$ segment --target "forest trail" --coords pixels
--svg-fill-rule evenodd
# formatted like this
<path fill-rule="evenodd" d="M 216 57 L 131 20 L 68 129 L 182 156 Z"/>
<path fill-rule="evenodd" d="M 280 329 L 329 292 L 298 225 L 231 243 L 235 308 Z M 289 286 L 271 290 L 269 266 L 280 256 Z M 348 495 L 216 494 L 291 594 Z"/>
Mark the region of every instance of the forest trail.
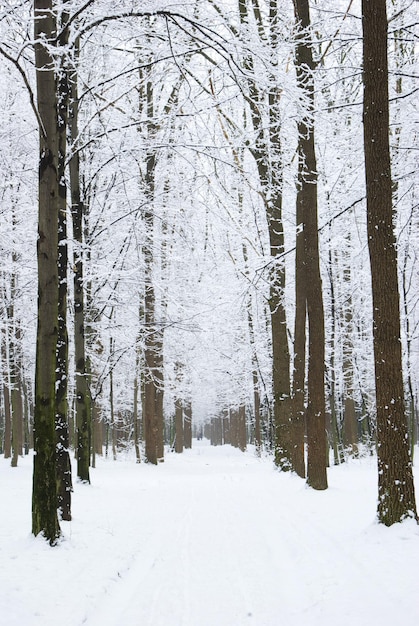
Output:
<path fill-rule="evenodd" d="M 395 607 L 400 607 L 400 577 L 394 573 L 388 580 L 386 570 L 379 572 L 368 548 L 376 540 L 374 527 L 375 495 L 371 472 L 364 490 L 370 494 L 370 507 L 357 507 L 344 495 L 355 495 L 357 468 L 353 467 L 355 484 L 350 488 L 350 471 L 342 472 L 347 480 L 344 490 L 339 492 L 333 484 L 328 492 L 316 493 L 294 476 L 280 474 L 273 469 L 270 459 L 259 460 L 250 454 L 245 455 L 229 447 L 210 447 L 207 442 L 195 442 L 195 449 L 180 456 L 170 456 L 147 488 L 139 479 L 139 492 L 132 515 L 137 517 L 135 546 L 136 556 L 99 611 L 86 619 L 87 626 L 110 625 L 175 626 L 280 626 L 328 626 L 333 624 L 371 626 L 375 623 L 392 626 Z M 416 619 L 406 611 L 404 626 L 416 623 Z M 406 605 L 413 608 L 415 602 L 412 596 Z"/>
<path fill-rule="evenodd" d="M 419 561 L 419 528 L 410 522 L 387 529 L 375 524 L 376 472 L 375 459 L 371 457 L 329 469 L 329 490 L 320 493 L 306 487 L 302 479 L 275 471 L 271 458 L 257 459 L 251 449 L 244 454 L 230 446 L 212 447 L 207 441 L 195 442 L 193 449 L 180 454 L 167 454 L 165 462 L 157 467 L 136 464 L 131 456 L 114 461 L 99 458 L 90 486 L 76 484 L 73 499 L 73 522 L 61 523 L 65 539 L 53 549 L 29 535 L 31 459 L 23 459 L 17 471 L 0 462 L 0 478 L 7 514 L 0 517 L 0 625 L 5 614 L 8 626 L 56 626 L 59 615 L 60 626 L 344 626 L 395 626 L 415 626 L 419 621 L 419 605 L 417 601 L 417 565 Z"/>

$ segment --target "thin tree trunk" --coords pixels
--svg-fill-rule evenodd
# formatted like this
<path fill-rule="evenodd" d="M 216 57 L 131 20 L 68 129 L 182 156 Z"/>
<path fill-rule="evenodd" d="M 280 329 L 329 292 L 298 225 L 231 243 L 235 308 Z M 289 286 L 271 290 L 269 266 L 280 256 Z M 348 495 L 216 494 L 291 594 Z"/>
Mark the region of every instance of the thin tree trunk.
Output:
<path fill-rule="evenodd" d="M 18 457 L 22 455 L 23 433 L 23 421 L 22 380 L 21 333 L 20 320 L 13 319 L 14 328 L 12 341 L 13 345 L 13 353 L 10 365 L 11 387 L 11 402 L 12 424 L 12 456 L 11 463 L 12 467 L 18 466 Z"/>
<path fill-rule="evenodd" d="M 117 435 L 117 427 L 115 415 L 114 400 L 113 368 L 111 364 L 109 376 L 109 392 L 110 414 L 110 424 L 112 439 L 112 452 L 113 460 L 116 461 L 117 457 L 117 447 L 116 443 Z M 114 341 L 112 336 L 110 339 L 110 351 L 111 359 L 114 352 Z"/>
<path fill-rule="evenodd" d="M 2 324 L 0 342 L 1 340 L 1 364 L 3 384 L 2 383 L 4 413 L 3 452 L 5 459 L 10 459 L 12 452 L 12 415 L 10 409 L 10 379 L 9 354 L 9 323 Z M 7 320 L 7 300 L 5 280 L 6 280 L 5 272 L 1 271 L 1 275 L 0 296 L 4 312 L 3 315 Z"/>
<path fill-rule="evenodd" d="M 58 506 L 63 520 L 67 521 L 71 520 L 71 497 L 72 487 L 71 464 L 69 452 L 68 405 L 67 391 L 68 385 L 68 343 L 67 320 L 67 286 L 68 278 L 67 274 L 68 258 L 67 235 L 67 190 L 65 172 L 65 165 L 67 149 L 67 140 L 69 89 L 66 61 L 65 56 L 61 61 L 57 85 L 58 95 L 58 114 L 59 118 L 58 131 L 58 169 L 59 191 L 58 242 L 58 276 L 59 280 L 58 291 L 58 330 L 56 380 L 56 428 L 57 444 L 56 453 Z M 63 47 L 68 44 L 68 29 L 64 28 L 58 44 Z M 69 13 L 63 12 L 61 27 L 65 27 Z"/>
<path fill-rule="evenodd" d="M 250 292 L 247 299 L 247 315 L 249 334 L 249 340 L 252 353 L 252 371 L 253 393 L 254 425 L 254 431 L 256 454 L 260 457 L 262 446 L 261 427 L 260 404 L 259 382 L 258 367 L 258 360 L 255 339 L 253 318 L 252 309 L 252 300 Z M 246 274 L 248 274 L 247 264 L 248 260 L 248 255 L 246 245 L 242 244 L 243 257 L 246 265 Z"/>
<path fill-rule="evenodd" d="M 345 266 L 343 272 L 343 286 L 346 287 L 345 291 L 343 319 L 343 369 L 344 391 L 344 423 L 345 445 L 349 447 L 351 454 L 356 457 L 358 456 L 358 447 L 359 441 L 358 426 L 354 394 L 355 394 L 354 383 L 354 367 L 353 356 L 354 352 L 353 337 L 353 324 L 351 288 L 351 271 L 347 254 L 344 254 L 344 260 Z M 346 238 L 348 248 L 350 244 L 350 237 L 348 234 Z"/>
<path fill-rule="evenodd" d="M 145 293 L 145 325 L 146 329 L 145 342 L 145 362 L 146 368 L 144 384 L 144 424 L 145 452 L 147 463 L 157 464 L 158 460 L 158 436 L 159 430 L 158 417 L 156 413 L 156 382 L 155 378 L 156 362 L 155 349 L 154 345 L 156 332 L 154 315 L 155 303 L 154 287 L 152 283 L 152 251 L 148 246 L 145 252 L 146 278 Z M 147 212 L 145 216 L 145 220 L 147 232 L 149 232 L 153 224 L 153 217 L 151 212 Z M 149 244 L 151 247 L 150 235 L 148 235 Z"/>
<path fill-rule="evenodd" d="M 274 402 L 275 440 L 275 464 L 285 471 L 292 468 L 292 456 L 290 410 L 290 361 L 285 308 L 283 298 L 285 286 L 285 267 L 282 257 L 284 250 L 284 236 L 282 218 L 282 156 L 281 151 L 279 106 L 281 90 L 277 84 L 275 75 L 271 75 L 271 83 L 267 96 L 261 93 L 253 77 L 255 71 L 252 57 L 250 55 L 242 61 L 248 74 L 249 100 L 253 128 L 256 134 L 255 146 L 251 150 L 256 163 L 267 218 L 271 260 L 269 305 L 271 326 L 273 365 L 272 373 Z M 278 28 L 279 22 L 277 0 L 272 0 L 269 4 L 269 43 L 273 60 L 278 44 Z M 246 27 L 250 21 L 245 0 L 239 0 L 239 11 L 241 24 Z M 268 130 L 262 112 L 265 107 L 269 121 Z"/>
<path fill-rule="evenodd" d="M 80 160 L 79 153 L 76 149 L 70 159 L 71 210 L 73 230 L 73 237 L 77 247 L 73 266 L 74 272 L 74 338 L 76 383 L 75 387 L 76 399 L 77 458 L 77 476 L 83 482 L 90 483 L 89 471 L 91 436 L 91 403 L 86 360 L 85 337 L 85 300 L 83 278 L 83 242 L 83 223 L 86 209 L 81 197 L 80 184 Z M 71 97 L 71 103 L 69 123 L 73 148 L 77 145 L 78 133 L 78 98 L 77 77 L 74 72 L 70 79 Z M 76 43 L 76 54 L 78 50 L 78 43 Z"/>
<path fill-rule="evenodd" d="M 333 449 L 334 465 L 339 465 L 343 459 L 341 455 L 342 449 L 337 409 L 335 363 L 336 339 L 336 308 L 335 279 L 333 269 L 335 260 L 332 256 L 331 248 L 329 246 L 328 263 L 329 267 L 330 293 L 331 304 L 330 309 L 331 324 L 330 337 L 330 349 L 329 380 L 329 395 L 330 417 L 330 437 Z M 332 234 L 329 232 L 329 240 L 332 241 Z"/>
<path fill-rule="evenodd" d="M 9 352 L 8 356 L 10 377 L 10 402 L 12 426 L 12 456 L 11 463 L 12 467 L 16 467 L 18 463 L 18 458 L 22 451 L 23 414 L 22 393 L 22 358 L 21 329 L 20 320 L 16 318 L 15 306 L 14 306 L 17 295 L 18 288 L 17 265 L 19 258 L 19 254 L 16 250 L 12 250 L 12 262 L 10 284 L 10 297 L 7 309 L 7 316 L 9 340 Z M 12 221 L 14 228 L 16 224 L 15 206 L 12 206 Z"/>
<path fill-rule="evenodd" d="M 305 386 L 306 364 L 306 331 L 307 307 L 305 282 L 306 278 L 306 269 L 304 235 L 304 226 L 303 203 L 301 199 L 302 190 L 301 186 L 297 191 L 296 212 L 296 241 L 295 264 L 295 305 L 294 338 L 293 383 L 293 393 L 292 446 L 293 452 L 292 456 L 293 468 L 300 477 L 305 478 L 305 465 L 304 442 L 306 421 L 305 416 Z"/>
<path fill-rule="evenodd" d="M 267 151 L 266 158 L 270 155 L 269 171 L 262 174 L 262 180 L 267 180 L 266 192 L 271 201 L 267 201 L 267 211 L 272 268 L 269 303 L 271 315 L 272 335 L 274 405 L 275 425 L 275 463 L 283 470 L 290 470 L 292 466 L 292 444 L 290 400 L 290 358 L 288 340 L 286 312 L 284 301 L 285 279 L 285 266 L 282 257 L 285 248 L 282 215 L 282 150 L 280 136 L 280 127 L 279 104 L 282 90 L 275 84 L 275 77 L 272 76 L 272 86 L 268 95 L 269 117 L 269 146 L 264 147 Z M 277 1 L 271 0 L 269 4 L 270 22 L 270 46 L 274 57 L 278 44 L 278 32 L 279 21 Z"/>
<path fill-rule="evenodd" d="M 305 284 L 308 324 L 308 399 L 306 415 L 308 456 L 307 461 L 307 483 L 314 488 L 320 490 L 327 488 L 326 462 L 327 449 L 326 442 L 324 370 L 325 364 L 325 343 L 323 302 L 319 255 L 317 207 L 317 170 L 315 150 L 313 113 L 314 107 L 314 95 L 313 74 L 314 66 L 311 46 L 306 39 L 310 23 L 309 5 L 308 0 L 294 0 L 295 16 L 299 28 L 296 45 L 297 77 L 301 88 L 305 91 L 309 104 L 304 118 L 298 123 L 299 143 L 298 147 L 299 163 L 298 177 L 299 187 L 299 200 L 303 217 L 306 274 Z"/>
<path fill-rule="evenodd" d="M 11 411 L 10 396 L 9 387 L 5 382 L 3 385 L 4 415 L 4 458 L 7 459 L 11 458 L 11 442 L 12 438 L 11 429 Z"/>
<path fill-rule="evenodd" d="M 136 462 L 140 464 L 141 460 L 139 441 L 139 418 L 138 413 L 139 391 L 139 374 L 140 356 L 138 348 L 136 348 L 136 354 L 135 375 L 134 379 L 133 400 L 133 422 L 134 444 L 135 451 L 136 457 Z"/>
<path fill-rule="evenodd" d="M 23 411 L 22 392 L 20 378 L 19 373 L 13 387 L 11 395 L 12 415 L 12 450 L 11 467 L 17 467 L 19 455 L 22 455 L 23 416 Z"/>
<path fill-rule="evenodd" d="M 144 420 L 145 454 L 147 462 L 157 464 L 163 453 L 162 447 L 163 435 L 162 413 L 159 392 L 163 391 L 158 389 L 161 376 L 162 359 L 161 354 L 162 341 L 160 336 L 161 330 L 156 327 L 156 300 L 154 284 L 154 211 L 153 207 L 155 186 L 156 153 L 151 146 L 147 155 L 145 176 L 146 192 L 149 202 L 149 208 L 145 211 L 144 218 L 146 233 L 146 241 L 144 247 L 145 281 L 144 315 L 145 319 L 145 364 L 146 368 L 144 386 Z M 146 80 L 145 101 L 148 124 L 148 142 L 152 142 L 155 134 L 154 119 L 153 87 L 151 80 Z"/>
<path fill-rule="evenodd" d="M 252 373 L 253 387 L 253 396 L 254 408 L 255 430 L 254 434 L 255 440 L 256 455 L 261 457 L 262 445 L 261 422 L 260 400 L 258 374 L 254 368 Z"/>
<path fill-rule="evenodd" d="M 158 462 L 164 462 L 164 416 L 163 412 L 164 390 L 164 375 L 163 352 L 163 331 L 161 328 L 156 336 L 155 350 L 156 350 L 154 379 L 156 387 L 156 395 L 155 400 L 156 404 L 155 409 L 158 430 L 157 433 L 157 458 Z"/>
<path fill-rule="evenodd" d="M 11 457 L 11 419 L 10 396 L 10 370 L 8 362 L 8 347 L 9 343 L 8 330 L 8 324 L 2 325 L 1 340 L 1 362 L 3 383 L 2 388 L 3 394 L 4 416 L 4 424 L 3 447 L 4 458 L 7 459 Z M 6 308 L 6 293 L 5 286 L 2 279 L 1 290 L 1 297 L 4 304 L 4 308 Z"/>

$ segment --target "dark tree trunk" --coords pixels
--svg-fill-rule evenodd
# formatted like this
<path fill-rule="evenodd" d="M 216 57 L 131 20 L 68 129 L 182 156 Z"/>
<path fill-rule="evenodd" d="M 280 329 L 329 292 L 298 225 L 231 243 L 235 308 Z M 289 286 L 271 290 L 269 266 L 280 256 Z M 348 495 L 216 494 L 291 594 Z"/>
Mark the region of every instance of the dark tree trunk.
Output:
<path fill-rule="evenodd" d="M 11 422 L 10 399 L 9 376 L 10 370 L 8 360 L 8 347 L 9 341 L 8 330 L 9 324 L 2 324 L 0 340 L 1 341 L 0 352 L 1 361 L 3 405 L 4 411 L 3 434 L 3 450 L 4 458 L 11 458 Z M 3 270 L 1 273 L 0 293 L 0 297 L 3 309 L 2 314 L 7 314 L 7 298 L 5 280 L 7 279 Z"/>
<path fill-rule="evenodd" d="M 86 359 L 85 338 L 85 328 L 86 324 L 85 313 L 84 274 L 83 267 L 84 263 L 83 250 L 84 239 L 83 234 L 83 223 L 85 218 L 86 208 L 82 199 L 80 187 L 80 162 L 79 153 L 77 149 L 71 157 L 69 166 L 70 172 L 71 208 L 73 231 L 73 237 L 77 247 L 73 266 L 74 274 L 74 340 L 76 384 L 76 419 L 77 441 L 77 476 L 83 482 L 90 483 L 89 469 L 90 461 L 91 431 L 91 403 Z M 78 100 L 77 77 L 75 73 L 70 77 L 71 103 L 69 121 L 72 143 L 75 147 L 78 135 Z"/>
<path fill-rule="evenodd" d="M 56 31 L 55 11 L 52 0 L 34 0 L 35 26 L 34 30 L 38 112 L 41 124 L 40 133 L 38 237 L 37 248 L 38 270 L 38 315 L 35 384 L 34 439 L 34 458 L 32 504 L 32 531 L 35 536 L 42 533 L 51 544 L 55 543 L 60 534 L 57 512 L 56 473 L 56 435 L 55 431 L 56 397 L 55 391 L 56 375 L 56 355 L 58 328 L 58 148 L 56 89 L 54 62 L 48 46 L 54 46 Z"/>
<path fill-rule="evenodd" d="M 377 426 L 378 484 L 378 521 L 389 526 L 408 517 L 417 517 L 415 496 L 404 402 L 400 332 L 400 320 L 397 261 L 393 223 L 392 190 L 389 141 L 388 61 L 387 56 L 387 20 L 385 0 L 362 0 L 364 102 L 363 106 L 364 138 L 367 203 L 367 228 L 372 280 L 374 357 L 375 369 Z"/>
<path fill-rule="evenodd" d="M 20 320 L 14 319 L 14 334 L 13 341 L 14 345 L 13 352 L 13 362 L 11 362 L 11 384 L 12 430 L 12 455 L 11 466 L 16 467 L 18 463 L 18 457 L 22 455 L 23 435 L 23 403 L 22 372 L 22 358 L 21 333 Z"/>
<path fill-rule="evenodd" d="M 20 371 L 17 376 L 16 381 L 12 389 L 11 397 L 12 413 L 12 456 L 11 463 L 12 467 L 17 467 L 19 455 L 22 455 L 23 427 L 23 412 L 22 391 L 20 373 Z"/>
<path fill-rule="evenodd" d="M 141 462 L 140 448 L 139 444 L 140 436 L 139 419 L 138 412 L 139 390 L 139 378 L 140 356 L 138 346 L 136 349 L 136 356 L 135 371 L 133 395 L 133 427 L 134 445 L 136 457 L 136 462 L 139 463 Z"/>
<path fill-rule="evenodd" d="M 146 241 L 144 247 L 145 281 L 144 315 L 145 323 L 145 347 L 144 351 L 145 361 L 144 396 L 144 432 L 146 461 L 155 465 L 164 457 L 163 440 L 163 383 L 162 356 L 163 344 L 162 329 L 157 327 L 156 318 L 156 297 L 154 283 L 154 269 L 155 265 L 154 254 L 154 207 L 156 154 L 152 145 L 155 137 L 156 129 L 153 121 L 154 113 L 154 96 L 152 83 L 147 77 L 144 97 L 144 101 L 139 104 L 145 108 L 148 121 L 147 126 L 147 139 L 151 148 L 146 157 L 144 180 L 146 188 L 145 192 L 149 202 L 149 207 L 144 214 L 144 221 L 146 232 Z"/>
<path fill-rule="evenodd" d="M 280 133 L 281 128 L 279 106 L 281 90 L 275 83 L 275 77 L 272 75 L 272 86 L 268 95 L 269 119 L 269 133 L 265 151 L 264 160 L 260 161 L 259 169 L 262 181 L 266 182 L 265 190 L 266 197 L 271 199 L 266 201 L 272 267 L 269 306 L 271 315 L 272 335 L 275 436 L 275 463 L 283 470 L 290 470 L 292 466 L 292 455 L 290 397 L 290 362 L 284 294 L 286 277 L 283 257 L 284 249 L 284 235 L 282 215 L 282 194 L 283 176 L 282 151 Z M 274 57 L 278 44 L 278 10 L 276 1 L 271 1 L 269 5 L 270 21 L 270 46 Z M 260 167 L 270 159 L 266 172 Z"/>
<path fill-rule="evenodd" d="M 294 0 L 295 15 L 299 28 L 296 45 L 296 68 L 298 81 L 308 100 L 308 108 L 303 119 L 298 123 L 299 141 L 298 151 L 299 163 L 298 179 L 299 185 L 299 199 L 303 221 L 304 236 L 305 284 L 308 324 L 308 400 L 306 418 L 308 456 L 307 461 L 307 484 L 318 490 L 327 489 L 326 460 L 325 388 L 324 383 L 325 351 L 324 318 L 322 288 L 320 272 L 317 207 L 317 170 L 315 150 L 313 111 L 314 107 L 314 95 L 313 74 L 314 66 L 311 46 L 307 39 L 307 31 L 310 27 L 309 0 Z"/>
<path fill-rule="evenodd" d="M 147 211 L 144 218 L 147 235 L 147 241 L 144 252 L 145 270 L 145 304 L 144 308 L 145 324 L 145 361 L 144 396 L 144 423 L 145 455 L 147 463 L 157 464 L 159 456 L 158 452 L 159 432 L 159 422 L 157 412 L 157 387 L 155 374 L 156 370 L 156 351 L 155 346 L 157 330 L 155 327 L 155 297 L 152 268 L 153 262 L 153 253 L 152 249 L 154 222 L 152 211 Z"/>
<path fill-rule="evenodd" d="M 8 385 L 4 384 L 3 387 L 4 411 L 4 458 L 6 459 L 11 458 L 11 441 L 12 437 L 11 432 L 11 413 L 10 394 Z"/>
<path fill-rule="evenodd" d="M 57 446 L 56 454 L 58 507 L 63 520 L 71 521 L 71 495 L 72 487 L 71 464 L 69 450 L 68 407 L 67 389 L 68 385 L 68 343 L 67 320 L 67 271 L 68 259 L 67 236 L 67 190 L 65 174 L 65 163 L 66 159 L 69 91 L 66 56 L 61 61 L 58 79 L 58 114 L 59 118 L 58 131 L 58 170 L 59 192 L 58 243 L 58 275 L 59 279 L 58 294 L 58 322 L 56 400 L 56 424 Z M 59 41 L 60 46 L 66 46 L 68 42 L 68 31 L 65 27 Z M 68 14 L 64 12 L 61 26 L 64 27 L 68 19 Z"/>
<path fill-rule="evenodd" d="M 293 391 L 292 408 L 293 412 L 292 425 L 292 458 L 293 468 L 300 477 L 305 478 L 305 462 L 304 447 L 305 425 L 305 382 L 306 360 L 306 325 L 307 309 L 305 281 L 306 275 L 304 232 L 304 217 L 303 213 L 304 207 L 301 197 L 302 193 L 302 186 L 297 190 L 296 215 L 296 225 L 297 229 L 296 238 L 295 277 L 295 306 L 294 339 L 293 384 Z"/>

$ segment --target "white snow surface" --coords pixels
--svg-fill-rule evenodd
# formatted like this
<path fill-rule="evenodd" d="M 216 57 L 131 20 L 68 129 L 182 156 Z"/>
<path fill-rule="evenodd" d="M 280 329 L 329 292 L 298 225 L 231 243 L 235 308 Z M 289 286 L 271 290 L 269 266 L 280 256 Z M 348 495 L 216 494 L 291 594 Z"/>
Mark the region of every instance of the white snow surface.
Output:
<path fill-rule="evenodd" d="M 19 460 L 19 466 L 11 469 L 9 460 L 0 459 L 0 624 L 10 626 L 257 626 L 417 626 L 419 622 L 418 570 L 419 566 L 419 528 L 412 520 L 386 528 L 375 521 L 377 489 L 376 460 L 372 457 L 354 460 L 328 471 L 329 489 L 320 493 L 306 487 L 305 482 L 294 475 L 278 472 L 269 457 L 258 459 L 251 448 L 245 454 L 229 446 L 213 447 L 206 441 L 194 441 L 193 449 L 180 454 L 169 453 L 158 467 L 135 463 L 132 455 L 123 455 L 116 461 L 99 457 L 96 469 L 91 469 L 91 485 L 76 483 L 73 498 L 73 521 L 61 523 L 63 538 L 53 549 L 41 538 L 30 534 L 32 465 L 31 456 Z"/>

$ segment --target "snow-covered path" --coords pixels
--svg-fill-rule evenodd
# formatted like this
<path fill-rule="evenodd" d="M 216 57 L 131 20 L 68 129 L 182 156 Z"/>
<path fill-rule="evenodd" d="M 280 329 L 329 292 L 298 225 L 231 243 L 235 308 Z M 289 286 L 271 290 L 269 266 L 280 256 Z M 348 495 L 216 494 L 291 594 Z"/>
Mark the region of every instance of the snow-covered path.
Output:
<path fill-rule="evenodd" d="M 194 442 L 194 449 L 181 455 L 168 454 L 165 463 L 156 468 L 125 461 L 101 460 L 92 474 L 92 486 L 77 485 L 73 500 L 74 521 L 61 524 L 66 538 L 55 550 L 27 535 L 30 521 L 30 459 L 25 459 L 16 471 L 0 462 L 1 491 L 9 495 L 7 514 L 0 519 L 0 623 L 10 626 L 82 626 L 333 626 L 376 626 L 413 626 L 419 623 L 418 581 L 419 551 L 419 529 L 410 522 L 388 529 L 375 525 L 376 470 L 374 458 L 364 459 L 329 471 L 330 489 L 319 493 L 307 488 L 299 478 L 274 471 L 270 459 L 257 460 L 251 452 L 244 454 L 228 446 L 213 448 L 206 442 Z"/>

